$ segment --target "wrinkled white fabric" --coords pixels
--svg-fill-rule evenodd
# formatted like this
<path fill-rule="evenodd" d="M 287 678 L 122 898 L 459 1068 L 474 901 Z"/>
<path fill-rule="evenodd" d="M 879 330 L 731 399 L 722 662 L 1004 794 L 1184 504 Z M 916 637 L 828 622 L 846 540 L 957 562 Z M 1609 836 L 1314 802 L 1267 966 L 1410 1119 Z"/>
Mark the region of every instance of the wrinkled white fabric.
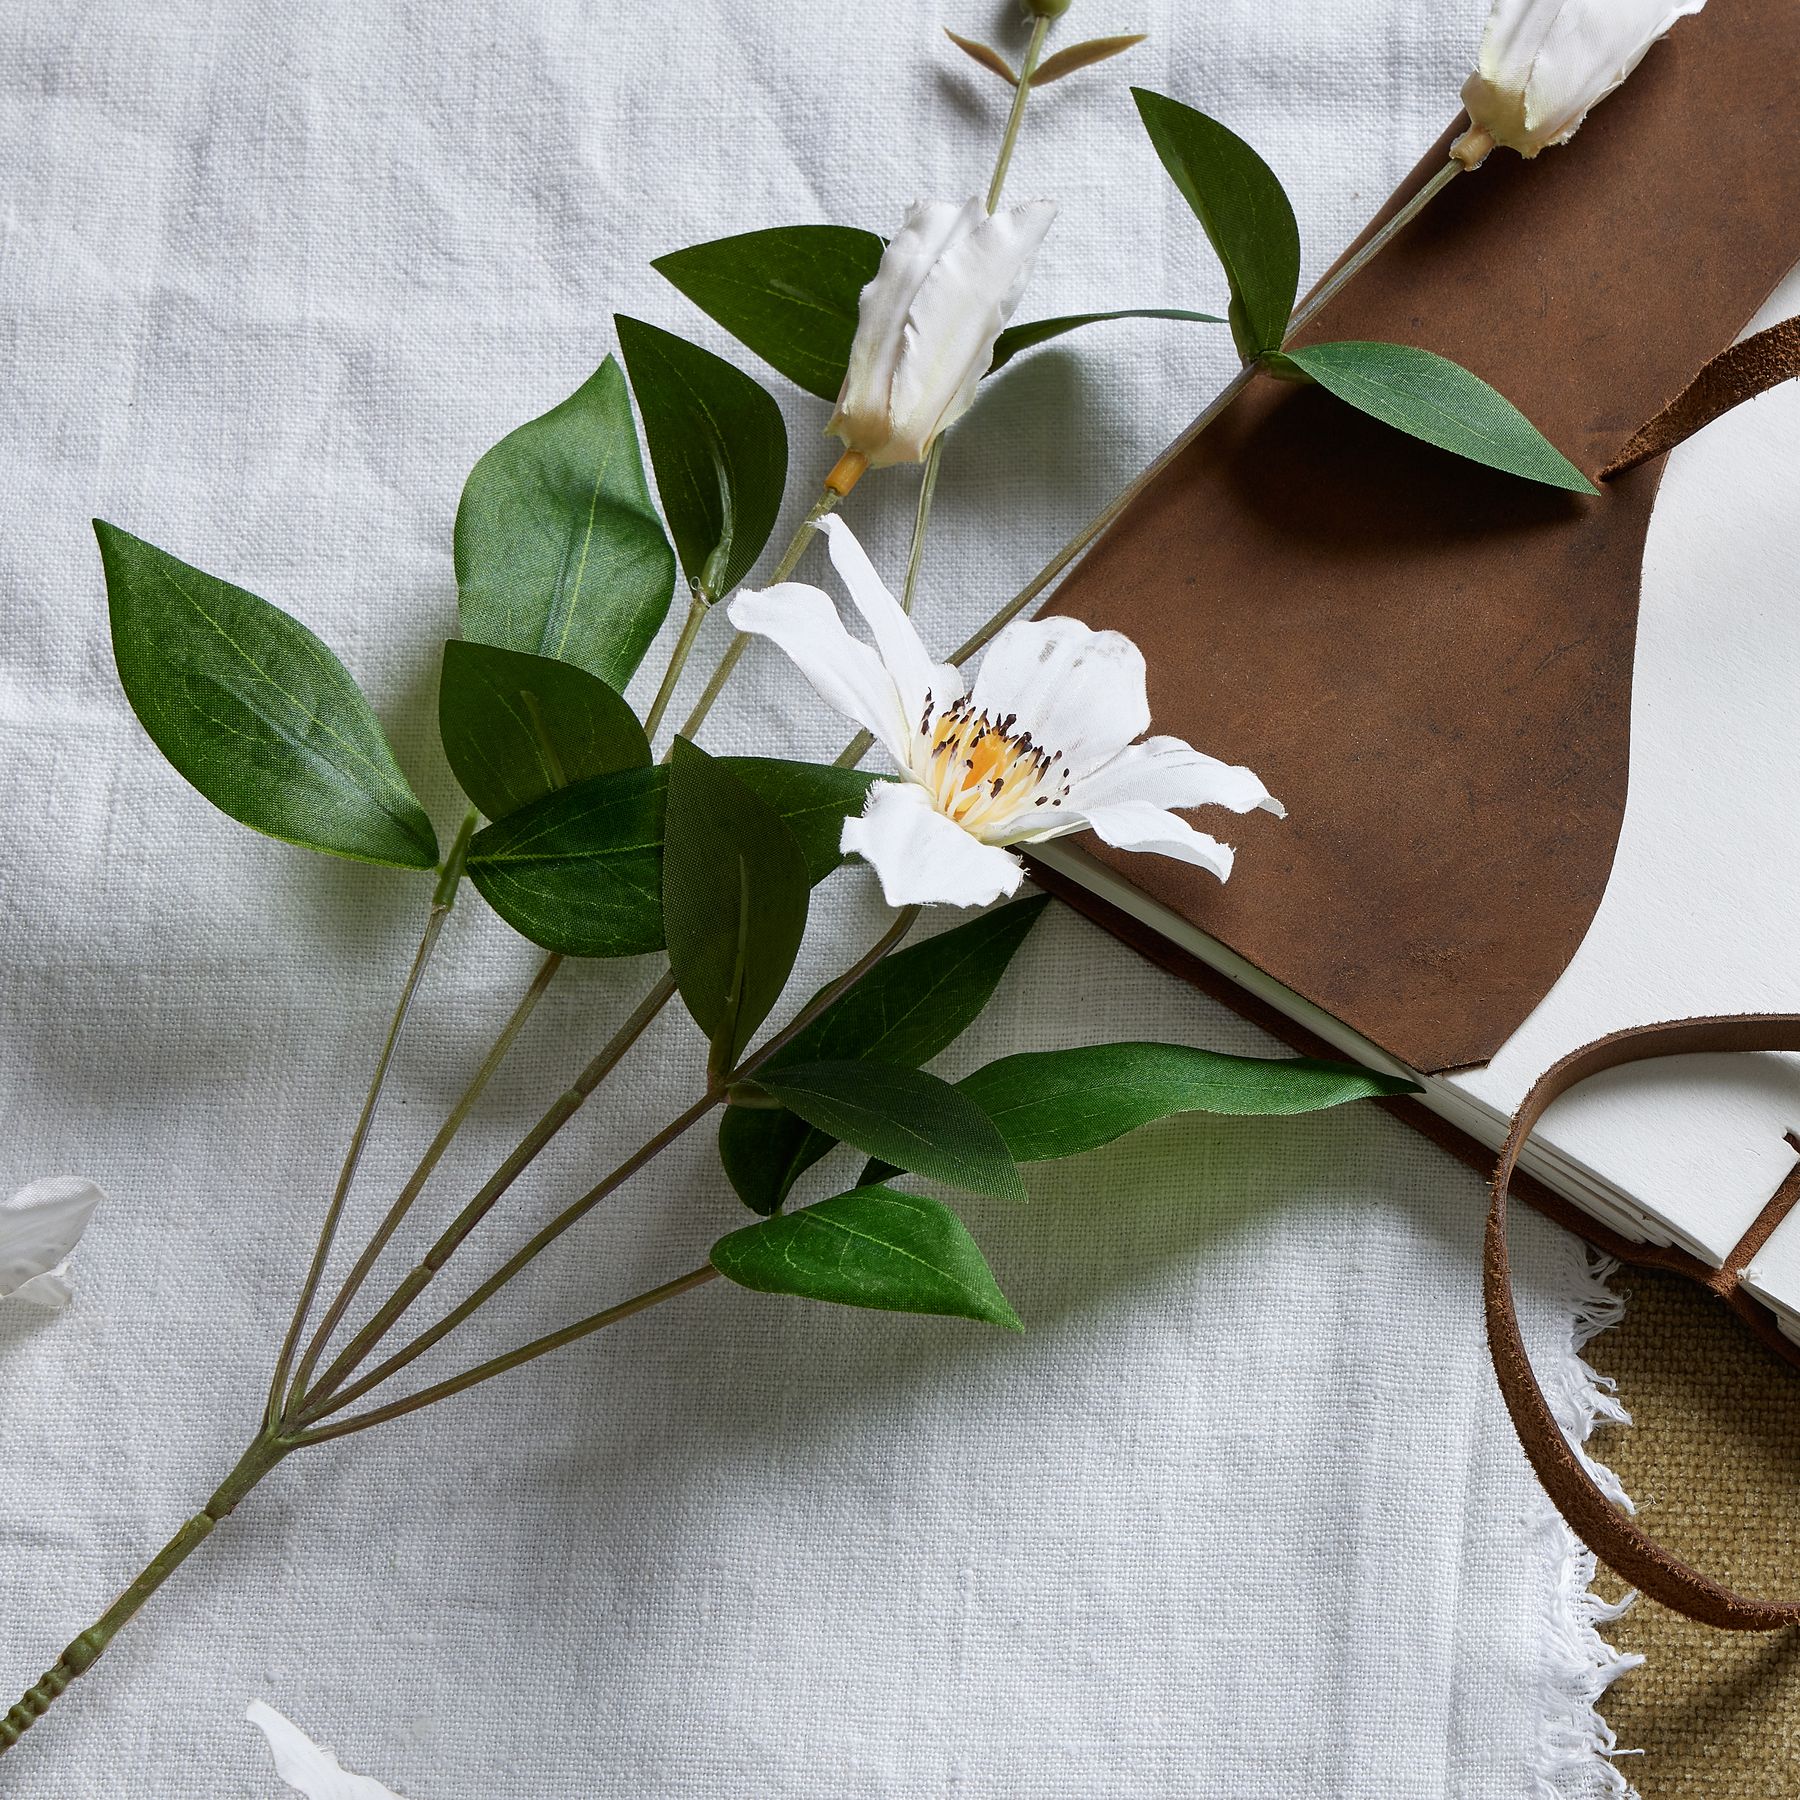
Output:
<path fill-rule="evenodd" d="M 1531 1791 L 1565 1566 L 1490 1383 L 1477 1308 L 1480 1183 L 1391 1120 L 1367 1109 L 1279 1122 L 1185 1120 L 1033 1176 L 1033 1203 L 965 1208 L 1029 1332 L 804 1308 L 717 1285 L 408 1425 L 293 1460 L 249 1500 L 0 1767 L 7 1800 L 172 1800 L 279 1792 L 244 1705 L 264 1694 L 399 1791 L 440 1800 L 708 1800 L 747 1793 L 864 1800 L 1513 1796 Z M 89 517 L 103 515 L 294 610 L 357 671 L 445 835 L 460 810 L 433 737 L 436 647 L 455 621 L 449 527 L 476 455 L 592 372 L 618 309 L 739 353 L 647 265 L 656 253 L 737 230 L 814 218 L 884 227 L 919 193 L 973 192 L 988 171 L 1008 94 L 938 36 L 943 23 L 1020 50 L 1013 4 L 825 9 L 802 2 L 273 6 L 269 0 L 16 0 L 0 12 L 0 742 L 8 788 L 0 819 L 0 1188 L 77 1167 L 110 1193 L 82 1245 L 71 1309 L 0 1313 L 0 1706 L 27 1685 L 206 1496 L 240 1449 L 428 897 L 429 883 L 285 849 L 216 816 L 151 751 L 116 688 Z M 1059 37 L 1149 30 L 1140 50 L 1034 97 L 1011 189 L 1062 203 L 1020 316 L 1135 304 L 1225 310 L 1217 268 L 1135 121 L 1128 79 L 1204 104 L 1256 141 L 1290 184 L 1317 272 L 1448 121 L 1481 28 L 1482 3 L 1077 0 Z M 1234 365 L 1220 327 L 1108 325 L 1019 359 L 948 439 L 919 608 L 935 643 L 955 642 L 1178 430 Z M 1026 1045 L 1156 1036 L 1256 1052 L 1265 1040 L 1062 910 L 1052 910 L 987 1021 L 940 1066 L 949 1074 Z M 690 1268 L 742 1214 L 698 1135 L 583 1230 L 434 1373 Z M 421 999 L 350 1217 L 362 1229 L 414 1161 L 536 964 L 469 893 Z M 423 1212 L 438 1225 L 653 980 L 643 964 L 572 968 L 557 982 Z M 694 1090 L 704 1051 L 671 1013 L 471 1248 L 479 1272 Z M 704 742 L 835 754 L 844 736 L 773 648 L 758 645 Z M 1544 1366 L 1562 1364 L 1580 1267 L 1571 1241 L 1524 1217 L 1514 1226 L 1522 1305 Z M 884 918 L 866 871 L 821 893 L 807 945 L 809 975 L 871 940 Z M 844 508 L 891 582 L 902 568 L 917 476 L 871 473 Z M 795 516 L 830 461 L 824 407 L 767 375 L 792 424 Z"/>

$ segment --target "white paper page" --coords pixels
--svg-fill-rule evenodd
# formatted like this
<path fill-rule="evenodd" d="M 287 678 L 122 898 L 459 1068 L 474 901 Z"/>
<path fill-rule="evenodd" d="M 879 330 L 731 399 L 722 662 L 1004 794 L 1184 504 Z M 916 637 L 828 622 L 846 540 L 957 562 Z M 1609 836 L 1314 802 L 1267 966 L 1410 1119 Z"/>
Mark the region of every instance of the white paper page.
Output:
<path fill-rule="evenodd" d="M 1649 531 L 1635 666 L 1629 796 L 1615 864 L 1598 915 L 1568 969 L 1490 1065 L 1451 1077 L 1453 1085 L 1510 1115 L 1537 1076 L 1566 1051 L 1618 1028 L 1693 1015 L 1742 1011 L 1800 1011 L 1800 536 L 1800 383 L 1791 383 L 1720 419 L 1671 454 Z M 1800 1125 L 1800 1058 L 1720 1056 L 1638 1064 L 1597 1077 L 1554 1107 L 1538 1137 L 1606 1177 L 1721 1262 L 1796 1160 L 1784 1134 Z M 1790 276 L 1755 321 L 1754 330 L 1800 311 L 1800 276 Z M 1800 1254 L 1791 1262 L 1800 1305 Z"/>

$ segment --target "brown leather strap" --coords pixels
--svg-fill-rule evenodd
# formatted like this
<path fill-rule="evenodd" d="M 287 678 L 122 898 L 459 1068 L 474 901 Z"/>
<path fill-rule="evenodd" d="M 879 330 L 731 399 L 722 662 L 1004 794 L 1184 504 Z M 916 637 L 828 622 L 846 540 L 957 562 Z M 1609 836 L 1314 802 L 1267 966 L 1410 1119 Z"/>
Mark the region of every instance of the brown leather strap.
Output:
<path fill-rule="evenodd" d="M 1489 1345 L 1502 1394 L 1528 1459 L 1545 1489 L 1571 1527 L 1600 1560 L 1633 1585 L 1670 1608 L 1709 1625 L 1731 1630 L 1773 1630 L 1800 1622 L 1800 1605 L 1742 1597 L 1677 1559 L 1608 1499 L 1564 1436 L 1529 1362 L 1513 1303 L 1505 1228 L 1507 1199 L 1517 1158 L 1535 1124 L 1555 1099 L 1589 1076 L 1633 1061 L 1684 1054 L 1800 1050 L 1800 1015 L 1731 1015 L 1649 1025 L 1615 1033 L 1566 1055 L 1540 1078 L 1519 1107 L 1493 1177 L 1484 1256 L 1484 1296 Z M 1747 1259 L 1734 1252 L 1714 1289 L 1725 1292 Z M 1765 1237 L 1773 1224 L 1766 1211 L 1755 1230 Z"/>
<path fill-rule="evenodd" d="M 1800 374 L 1800 318 L 1790 318 L 1737 343 L 1707 362 L 1686 389 L 1636 432 L 1612 462 L 1600 474 L 1605 481 L 1670 450 L 1731 409 Z"/>

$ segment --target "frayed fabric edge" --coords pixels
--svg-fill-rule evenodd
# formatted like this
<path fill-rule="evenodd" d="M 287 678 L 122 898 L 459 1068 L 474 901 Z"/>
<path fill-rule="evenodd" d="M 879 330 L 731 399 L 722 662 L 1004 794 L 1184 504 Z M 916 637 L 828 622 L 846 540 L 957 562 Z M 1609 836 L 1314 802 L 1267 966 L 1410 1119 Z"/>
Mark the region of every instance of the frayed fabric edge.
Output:
<path fill-rule="evenodd" d="M 1533 1782 L 1540 1800 L 1639 1800 L 1635 1789 L 1613 1759 L 1625 1755 L 1598 1708 L 1608 1688 L 1621 1675 L 1644 1662 L 1641 1655 L 1619 1653 L 1601 1636 L 1601 1628 L 1624 1614 L 1636 1596 L 1609 1603 L 1592 1591 L 1598 1564 L 1544 1494 L 1538 1492 L 1532 1526 L 1547 1544 L 1553 1577 L 1550 1626 L 1540 1671 L 1540 1731 Z M 1628 1511 L 1635 1510 L 1614 1473 L 1588 1455 L 1585 1446 L 1598 1424 L 1631 1424 L 1612 1379 L 1595 1372 L 1582 1353 L 1593 1338 L 1621 1322 L 1625 1300 L 1610 1288 L 1618 1263 L 1571 1237 L 1569 1279 L 1574 1318 L 1568 1354 L 1542 1371 L 1544 1389 L 1560 1427 L 1604 1492 Z"/>

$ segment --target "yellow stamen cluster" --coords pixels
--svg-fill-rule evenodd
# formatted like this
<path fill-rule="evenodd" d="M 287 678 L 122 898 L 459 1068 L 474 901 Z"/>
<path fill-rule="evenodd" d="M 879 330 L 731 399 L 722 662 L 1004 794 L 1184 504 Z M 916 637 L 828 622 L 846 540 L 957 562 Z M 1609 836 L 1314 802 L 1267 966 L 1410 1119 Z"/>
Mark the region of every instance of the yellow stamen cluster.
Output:
<path fill-rule="evenodd" d="M 1050 822 L 1029 823 L 1024 815 L 1061 808 L 1070 788 L 1062 751 L 1050 752 L 1034 741 L 1029 731 L 1015 731 L 1016 713 L 994 721 L 964 696 L 934 717 L 934 702 L 928 697 L 918 728 L 923 754 L 916 772 L 940 812 L 978 837 L 1014 823 L 1032 831 Z"/>

